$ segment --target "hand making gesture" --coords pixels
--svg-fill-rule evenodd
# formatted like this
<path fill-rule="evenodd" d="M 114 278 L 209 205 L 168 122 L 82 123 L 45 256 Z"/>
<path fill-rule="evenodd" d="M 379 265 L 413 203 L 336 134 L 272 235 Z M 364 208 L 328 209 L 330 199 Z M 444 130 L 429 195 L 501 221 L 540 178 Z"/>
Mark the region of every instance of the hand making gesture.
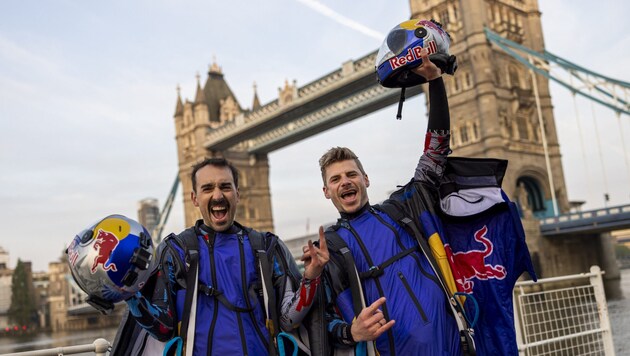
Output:
<path fill-rule="evenodd" d="M 304 263 L 305 269 L 304 278 L 311 279 L 315 279 L 320 275 L 329 259 L 329 254 L 324 233 L 324 229 L 321 225 L 319 228 L 319 247 L 315 246 L 310 239 L 307 245 L 302 248 L 304 254 L 302 255 L 301 259 Z"/>
<path fill-rule="evenodd" d="M 352 323 L 351 328 L 352 339 L 357 342 L 374 340 L 393 326 L 396 320 L 387 321 L 379 307 L 384 304 L 386 299 L 385 297 L 381 297 L 369 306 L 363 309 L 361 312 Z"/>
<path fill-rule="evenodd" d="M 430 81 L 439 78 L 442 74 L 441 69 L 434 64 L 429 58 L 429 54 L 427 49 L 423 48 L 420 53 L 420 57 L 422 58 L 422 64 L 419 66 L 411 69 L 412 72 L 423 77 L 428 81 Z"/>

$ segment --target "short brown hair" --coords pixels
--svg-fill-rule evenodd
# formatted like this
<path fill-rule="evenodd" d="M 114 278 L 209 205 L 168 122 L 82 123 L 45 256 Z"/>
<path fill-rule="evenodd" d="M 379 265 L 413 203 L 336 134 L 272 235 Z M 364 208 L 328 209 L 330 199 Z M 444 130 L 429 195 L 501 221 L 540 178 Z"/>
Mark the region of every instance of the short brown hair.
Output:
<path fill-rule="evenodd" d="M 217 167 L 228 167 L 232 174 L 234 180 L 235 188 L 238 189 L 238 185 L 239 175 L 238 170 L 228 161 L 224 158 L 205 158 L 204 160 L 196 164 L 192 167 L 191 178 L 193 191 L 196 193 L 196 173 L 202 168 L 209 165 Z"/>
<path fill-rule="evenodd" d="M 333 147 L 326 152 L 319 160 L 319 162 L 322 178 L 324 185 L 326 185 L 326 181 L 325 172 L 327 167 L 334 163 L 347 160 L 354 160 L 359 169 L 363 175 L 366 175 L 365 171 L 359 159 L 353 151 L 346 147 Z"/>

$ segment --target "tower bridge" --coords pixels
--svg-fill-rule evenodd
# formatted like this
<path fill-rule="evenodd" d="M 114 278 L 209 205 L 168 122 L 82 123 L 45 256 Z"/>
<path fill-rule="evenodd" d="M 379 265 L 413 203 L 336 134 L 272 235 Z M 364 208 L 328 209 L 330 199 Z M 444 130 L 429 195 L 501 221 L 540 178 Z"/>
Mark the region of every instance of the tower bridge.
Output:
<path fill-rule="evenodd" d="M 537 1 L 432 0 L 428 1 L 410 0 L 411 18 L 433 18 L 441 22 L 452 36 L 451 53 L 457 56 L 459 68 L 456 74 L 445 78 L 449 99 L 452 127 L 452 147 L 459 156 L 500 158 L 509 160 L 510 166 L 503 181 L 503 189 L 521 206 L 529 247 L 538 270 L 544 277 L 580 273 L 596 263 L 605 267 L 608 279 L 619 274 L 612 263 L 610 231 L 591 230 L 592 238 L 566 233 L 560 238 L 550 238 L 547 229 L 555 223 L 541 224 L 538 220 L 569 213 L 571 205 L 567 195 L 548 79 L 545 75 L 534 75 L 531 69 L 489 40 L 488 31 L 534 51 L 544 53 L 543 33 Z M 174 117 L 179 164 L 178 177 L 183 187 L 185 224 L 190 227 L 200 216 L 188 198 L 192 189 L 188 177 L 190 167 L 204 157 L 221 156 L 230 160 L 241 172 L 240 199 L 237 216 L 243 224 L 262 230 L 273 230 L 269 176 L 268 153 L 398 102 L 401 91 L 382 87 L 375 81 L 374 52 L 357 59 L 344 62 L 340 67 L 302 87 L 287 83 L 279 90 L 277 99 L 261 106 L 255 93 L 251 111 L 243 109 L 232 92 L 219 66 L 213 63 L 203 86 L 198 78 L 195 100 L 184 102 L 178 92 Z M 426 88 L 418 86 L 407 91 L 407 96 L 419 95 Z"/>
<path fill-rule="evenodd" d="M 374 67 L 376 51 L 357 60 L 345 62 L 339 69 L 300 88 L 291 87 L 290 95 L 281 100 L 276 100 L 253 111 L 240 114 L 208 133 L 203 144 L 208 151 L 223 151 L 241 143 L 249 154 L 265 154 L 345 123 L 398 102 L 400 97 L 400 90 L 385 88 L 377 83 Z M 412 87 L 406 93 L 406 98 L 421 94 L 421 87 Z"/>

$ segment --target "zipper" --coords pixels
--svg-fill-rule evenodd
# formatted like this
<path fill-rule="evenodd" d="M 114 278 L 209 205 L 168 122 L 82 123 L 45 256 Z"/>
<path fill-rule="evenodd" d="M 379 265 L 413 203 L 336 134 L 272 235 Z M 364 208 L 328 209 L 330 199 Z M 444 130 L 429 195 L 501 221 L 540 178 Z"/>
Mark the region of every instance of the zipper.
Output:
<path fill-rule="evenodd" d="M 241 313 L 237 313 L 237 317 L 239 328 L 239 332 L 241 341 L 242 351 L 244 356 L 248 356 L 247 348 L 244 331 L 243 327 L 243 323 L 241 315 Z"/>
<path fill-rule="evenodd" d="M 249 313 L 252 323 L 259 338 L 262 342 L 265 348 L 268 349 L 269 344 L 256 321 L 255 315 L 253 310 L 251 304 L 248 293 L 248 289 L 246 277 L 246 272 L 244 246 L 244 239 L 242 229 L 237 235 L 239 242 L 239 250 L 241 265 L 241 278 L 242 288 L 244 299 L 246 303 L 247 308 L 252 309 Z M 240 322 L 241 313 L 237 313 Z M 254 268 L 258 268 L 255 265 Z M 264 303 L 263 306 L 264 309 Z"/>
<path fill-rule="evenodd" d="M 369 254 L 365 245 L 357 233 L 347 220 L 342 220 L 340 225 L 350 231 L 353 236 L 359 245 L 367 261 L 370 266 L 374 266 L 373 260 Z M 387 335 L 389 344 L 390 355 L 396 355 L 393 335 L 393 331 L 391 329 L 387 331 Z M 385 296 L 384 291 L 380 282 L 378 278 L 375 278 L 374 281 L 380 296 Z M 391 320 L 390 315 L 386 304 L 383 304 L 382 307 L 384 316 L 387 320 Z M 347 272 L 352 273 L 351 270 Z"/>
<path fill-rule="evenodd" d="M 208 234 L 204 235 L 204 239 L 207 243 L 209 252 L 209 258 L 211 273 L 211 278 L 213 287 L 217 289 L 217 281 L 215 264 L 214 251 L 214 246 L 216 234 L 212 234 L 210 239 Z M 212 320 L 209 331 L 208 336 L 208 355 L 212 355 L 213 335 L 218 315 L 219 302 L 217 298 L 213 298 L 214 300 L 214 308 Z"/>
<path fill-rule="evenodd" d="M 413 292 L 408 282 L 401 271 L 400 272 L 399 270 L 398 275 L 404 286 L 413 303 L 420 314 L 425 324 L 428 322 L 428 319 L 425 312 L 416 296 Z"/>

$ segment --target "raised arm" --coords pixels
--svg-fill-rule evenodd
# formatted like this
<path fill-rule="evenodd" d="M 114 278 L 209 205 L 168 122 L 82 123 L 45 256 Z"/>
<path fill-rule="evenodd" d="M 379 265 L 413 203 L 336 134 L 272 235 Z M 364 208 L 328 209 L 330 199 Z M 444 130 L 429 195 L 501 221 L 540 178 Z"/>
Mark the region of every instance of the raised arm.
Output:
<path fill-rule="evenodd" d="M 299 288 L 295 289 L 292 283 L 292 279 L 288 278 L 285 288 L 281 308 L 281 316 L 280 320 L 281 326 L 284 330 L 290 330 L 298 327 L 310 309 L 313 304 L 316 291 L 321 280 L 320 275 L 329 259 L 329 255 L 324 234 L 323 227 L 320 226 L 319 233 L 319 242 L 316 247 L 311 241 L 308 241 L 308 245 L 303 247 L 304 255 L 300 258 L 305 264 L 305 269 L 304 276 L 299 283 Z M 289 253 L 289 262 L 294 262 Z"/>
<path fill-rule="evenodd" d="M 429 117 L 423 153 L 415 170 L 414 179 L 436 184 L 438 179 L 442 175 L 446 160 L 447 155 L 451 152 L 449 143 L 450 137 L 450 116 L 446 92 L 440 69 L 431 62 L 428 57 L 426 51 L 423 51 L 423 65 L 414 69 L 415 73 L 423 76 L 429 80 Z"/>

